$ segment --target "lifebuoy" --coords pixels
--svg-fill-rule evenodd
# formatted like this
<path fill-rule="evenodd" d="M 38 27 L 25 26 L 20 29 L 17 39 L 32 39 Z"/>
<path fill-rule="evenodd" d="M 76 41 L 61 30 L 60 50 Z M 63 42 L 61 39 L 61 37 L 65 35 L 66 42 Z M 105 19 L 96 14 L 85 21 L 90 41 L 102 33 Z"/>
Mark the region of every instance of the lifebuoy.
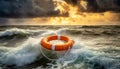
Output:
<path fill-rule="evenodd" d="M 59 51 L 64 51 L 69 49 L 70 47 L 71 49 L 74 43 L 73 39 L 72 41 L 68 36 L 60 35 L 62 36 L 56 35 L 50 35 L 52 36 L 48 36 L 42 39 L 41 40 L 41 45 L 45 48 L 50 50 Z M 63 44 L 58 44 L 54 45 L 49 42 L 49 41 L 53 41 L 51 40 L 62 40 L 66 42 Z"/>

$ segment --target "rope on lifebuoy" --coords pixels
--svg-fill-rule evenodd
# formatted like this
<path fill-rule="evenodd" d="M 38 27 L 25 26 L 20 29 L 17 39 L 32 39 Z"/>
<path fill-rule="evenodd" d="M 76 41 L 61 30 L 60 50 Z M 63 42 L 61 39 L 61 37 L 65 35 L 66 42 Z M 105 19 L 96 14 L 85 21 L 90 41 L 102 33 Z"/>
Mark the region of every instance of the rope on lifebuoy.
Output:
<path fill-rule="evenodd" d="M 66 47 L 68 47 L 68 49 L 66 48 L 63 50 L 62 51 L 65 51 L 65 54 L 61 56 L 60 56 L 60 53 L 59 56 L 57 55 L 57 58 L 56 59 L 49 58 L 47 55 L 45 55 L 45 53 L 43 52 L 42 47 L 46 48 L 47 46 L 43 46 L 43 45 L 47 45 L 47 44 L 43 44 L 41 43 L 42 41 L 40 43 L 41 46 L 40 46 L 40 51 L 41 51 L 41 53 L 45 58 L 52 61 L 56 60 L 57 58 L 62 58 L 62 57 L 65 57 L 70 51 L 74 43 L 74 41 L 65 36 L 61 36 L 61 35 L 53 35 L 53 36 L 47 38 L 43 38 L 43 43 L 45 41 L 47 42 L 49 40 L 50 41 L 51 39 L 50 39 L 51 37 L 54 37 L 54 41 L 56 39 L 56 40 L 64 40 L 64 39 L 69 42 L 70 44 L 67 44 L 67 45 L 71 45 Z M 56 46 L 58 46 L 54 44 L 48 44 L 48 46 L 51 46 L 51 49 L 48 50 L 50 50 L 54 52 L 58 53 L 56 52 L 57 50 L 55 49 Z M 63 45 L 64 46 L 64 44 Z M 49 39 L 48 38 L 49 38 Z M 59 45 L 58 45 L 59 46 Z M 62 46 L 62 45 L 61 45 Z M 71 46 L 72 45 L 72 46 Z M 47 48 L 48 49 L 48 48 Z M 59 50 L 58 50 L 59 51 Z M 61 50 L 60 50 L 61 51 Z"/>
<path fill-rule="evenodd" d="M 43 56 L 47 59 L 51 61 L 55 61 L 57 59 L 52 59 L 50 58 L 46 55 L 45 54 L 43 51 L 41 45 L 40 47 L 40 51 Z M 68 52 L 69 53 L 71 49 L 70 47 L 65 53 L 65 55 L 61 57 L 62 56 L 58 56 L 56 57 L 61 58 L 67 56 Z"/>
<path fill-rule="evenodd" d="M 42 46 L 40 46 L 40 50 L 42 55 L 47 59 L 53 61 L 57 59 L 52 59 L 45 55 L 42 49 Z M 40 43 L 41 45 L 41 42 Z"/>

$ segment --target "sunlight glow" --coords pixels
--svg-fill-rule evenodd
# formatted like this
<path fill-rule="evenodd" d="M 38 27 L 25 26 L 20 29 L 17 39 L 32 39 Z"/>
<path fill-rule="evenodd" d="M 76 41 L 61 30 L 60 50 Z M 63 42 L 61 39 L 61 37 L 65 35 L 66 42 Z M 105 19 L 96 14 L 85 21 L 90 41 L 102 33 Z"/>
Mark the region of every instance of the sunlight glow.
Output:
<path fill-rule="evenodd" d="M 49 25 L 102 25 L 100 24 L 104 25 L 109 24 L 112 22 L 113 25 L 113 21 L 117 21 L 117 19 L 119 23 L 119 18 L 117 14 L 112 12 L 95 13 L 81 12 L 80 13 L 81 8 L 80 10 L 79 6 L 74 6 L 65 2 L 64 0 L 53 0 L 54 2 L 55 8 L 56 6 L 55 10 L 59 10 L 60 11 L 59 16 L 60 14 L 61 16 L 51 17 L 47 17 L 46 20 L 47 18 L 47 23 L 43 23 Z M 87 2 L 85 1 L 81 1 L 79 2 L 82 7 L 86 10 L 87 9 L 86 5 L 87 7 Z M 38 23 L 40 23 L 41 18 L 34 18 L 33 20 Z M 62 15 L 66 15 L 64 16 L 62 16 Z"/>

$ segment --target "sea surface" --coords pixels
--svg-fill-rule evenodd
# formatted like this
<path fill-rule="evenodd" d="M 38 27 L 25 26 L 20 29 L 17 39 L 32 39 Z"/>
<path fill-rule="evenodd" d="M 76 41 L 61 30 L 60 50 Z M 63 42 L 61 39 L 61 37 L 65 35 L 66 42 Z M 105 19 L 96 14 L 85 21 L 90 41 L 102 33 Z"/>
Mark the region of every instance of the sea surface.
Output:
<path fill-rule="evenodd" d="M 43 26 L 45 25 L 37 26 L 29 26 L 25 25 L 27 26 L 0 26 L 0 69 L 120 69 L 120 26 L 116 25 L 98 26 L 78 26 L 80 25 L 72 26 Z M 75 41 L 75 45 L 74 43 L 73 48 L 68 51 L 64 52 L 47 51 L 46 49 L 42 48 L 42 47 L 40 44 L 41 39 L 48 35 L 52 35 L 55 34 L 64 35 L 68 36 Z M 54 58 L 54 60 L 51 60 L 47 59 L 50 58 L 50 59 Z M 48 57 L 48 58 L 46 58 L 45 55 Z M 44 52 L 44 56 L 43 54 Z M 56 56 L 57 54 L 57 58 Z"/>

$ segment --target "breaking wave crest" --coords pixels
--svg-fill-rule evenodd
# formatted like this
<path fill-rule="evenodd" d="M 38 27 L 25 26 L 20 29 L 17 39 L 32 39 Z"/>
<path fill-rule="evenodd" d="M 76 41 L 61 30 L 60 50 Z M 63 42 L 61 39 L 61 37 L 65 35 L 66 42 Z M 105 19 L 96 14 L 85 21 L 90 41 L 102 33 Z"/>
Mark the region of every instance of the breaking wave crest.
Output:
<path fill-rule="evenodd" d="M 8 36 L 12 37 L 10 36 L 19 35 L 24 36 L 31 35 L 39 33 L 39 34 L 47 31 L 39 30 L 34 30 L 24 29 L 14 28 L 10 28 L 12 29 L 7 29 L 4 31 L 0 31 L 0 37 Z"/>
<path fill-rule="evenodd" d="M 96 53 L 87 49 L 82 48 L 80 49 L 73 49 L 70 54 L 74 54 L 71 56 L 77 56 L 76 60 L 75 58 L 73 62 L 68 63 L 68 61 L 66 61 L 63 63 L 68 65 L 66 66 L 67 68 L 65 69 L 73 68 L 77 69 L 78 68 L 83 68 L 83 69 L 87 68 L 88 69 L 88 68 L 93 69 L 119 69 L 120 64 L 119 63 L 120 61 L 112 58 L 109 58 L 106 54 Z M 65 60 L 69 58 L 68 56 Z"/>
<path fill-rule="evenodd" d="M 40 39 L 43 37 L 35 38 L 29 37 L 26 41 L 22 42 L 24 43 L 14 48 L 12 47 L 8 48 L 10 47 L 0 47 L 0 62 L 1 64 L 12 65 L 20 66 L 31 63 L 38 59 L 40 59 L 42 55 L 41 56 L 40 49 Z M 20 29 L 15 29 L 17 28 L 14 29 L 6 30 L 3 35 L 10 35 L 17 34 L 21 33 L 19 34 L 23 33 L 21 34 L 25 33 L 25 34 L 29 32 L 25 32 L 27 31 Z M 49 34 L 48 33 L 48 31 L 45 35 L 45 33 L 41 34 L 43 36 L 47 35 L 51 34 L 54 34 L 52 30 L 51 33 L 49 30 Z M 56 32 L 58 32 L 57 30 Z M 9 34 L 10 33 L 12 34 Z"/>
<path fill-rule="evenodd" d="M 21 66 L 27 64 L 28 64 L 36 60 L 39 55 L 40 58 L 41 54 L 40 56 L 39 45 L 40 47 L 39 42 L 39 40 L 34 38 L 29 38 L 28 40 L 23 43 L 23 44 L 18 47 L 14 48 L 10 48 L 0 47 L 0 52 L 1 50 L 0 55 L 0 61 L 2 64 L 13 65 Z"/>

